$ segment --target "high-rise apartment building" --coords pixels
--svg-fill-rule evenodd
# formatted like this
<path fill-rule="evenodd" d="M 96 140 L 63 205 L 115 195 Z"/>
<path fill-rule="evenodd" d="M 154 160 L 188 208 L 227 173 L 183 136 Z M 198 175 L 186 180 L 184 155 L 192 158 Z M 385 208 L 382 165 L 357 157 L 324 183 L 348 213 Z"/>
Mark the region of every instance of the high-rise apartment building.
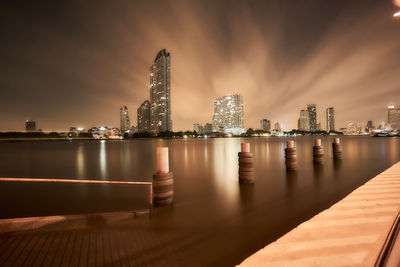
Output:
<path fill-rule="evenodd" d="M 388 114 L 388 123 L 390 126 L 392 130 L 400 130 L 400 107 L 396 107 L 392 105 L 390 105 L 387 110 Z"/>
<path fill-rule="evenodd" d="M 213 132 L 213 125 L 210 123 L 206 123 L 204 126 L 204 133 L 208 134 L 209 133 Z"/>
<path fill-rule="evenodd" d="M 199 123 L 195 123 L 194 125 L 193 123 L 193 131 L 199 133 L 200 124 Z"/>
<path fill-rule="evenodd" d="M 317 125 L 316 116 L 317 118 L 316 111 L 316 105 L 314 104 L 308 104 L 307 106 L 307 110 L 309 118 L 309 123 L 310 131 L 316 131 L 317 129 Z"/>
<path fill-rule="evenodd" d="M 161 49 L 157 54 L 155 58 L 154 63 L 150 68 L 150 132 L 154 135 L 164 131 L 172 131 L 170 89 L 170 53 L 165 50 L 167 49 Z"/>
<path fill-rule="evenodd" d="M 271 129 L 271 125 L 270 120 L 266 119 L 262 119 L 261 121 L 260 119 L 260 126 L 261 130 L 266 131 L 270 131 Z"/>
<path fill-rule="evenodd" d="M 25 124 L 26 133 L 27 132 L 35 132 L 36 130 L 36 122 L 32 120 L 27 120 Z"/>
<path fill-rule="evenodd" d="M 368 131 L 369 129 L 373 129 L 373 123 L 370 119 L 367 123 L 366 129 L 367 127 Z"/>
<path fill-rule="evenodd" d="M 326 130 L 329 131 L 335 131 L 335 125 L 334 108 L 332 107 L 328 107 L 326 110 L 326 118 L 327 126 Z"/>
<path fill-rule="evenodd" d="M 274 126 L 274 130 L 280 132 L 282 131 L 282 128 L 280 123 L 278 122 L 276 122 Z"/>
<path fill-rule="evenodd" d="M 300 113 L 300 117 L 298 121 L 298 129 L 302 131 L 310 131 L 309 120 L 309 114 L 307 110 L 301 110 Z"/>
<path fill-rule="evenodd" d="M 150 102 L 147 100 L 145 100 L 137 110 L 137 118 L 138 122 L 137 127 L 138 133 L 142 133 L 146 132 L 150 133 Z"/>
<path fill-rule="evenodd" d="M 238 94 L 234 94 L 221 97 L 214 100 L 214 105 L 213 126 L 214 130 L 218 132 L 232 133 L 233 134 L 238 135 L 245 132 L 244 126 L 243 111 L 243 97 Z"/>
<path fill-rule="evenodd" d="M 121 108 L 120 109 L 120 130 L 122 133 L 130 130 L 131 129 L 130 120 L 128 112 L 128 108 L 125 106 Z"/>

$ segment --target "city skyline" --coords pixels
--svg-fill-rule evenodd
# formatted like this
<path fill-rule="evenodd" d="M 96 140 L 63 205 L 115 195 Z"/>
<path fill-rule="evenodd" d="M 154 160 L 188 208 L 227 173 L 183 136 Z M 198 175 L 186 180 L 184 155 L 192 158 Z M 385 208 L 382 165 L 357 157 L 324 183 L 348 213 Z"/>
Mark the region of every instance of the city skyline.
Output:
<path fill-rule="evenodd" d="M 260 119 L 267 118 L 273 123 L 279 121 L 287 129 L 297 129 L 298 112 L 309 103 L 317 104 L 317 121 L 326 126 L 324 112 L 327 107 L 334 106 L 336 128 L 344 127 L 349 122 L 362 123 L 371 120 L 377 125 L 387 118 L 385 107 L 400 104 L 398 83 L 400 38 L 397 33 L 400 28 L 400 22 L 391 16 L 395 8 L 390 1 L 368 1 L 308 1 L 307 5 L 285 1 L 254 2 L 222 1 L 217 3 L 184 1 L 179 6 L 167 1 L 162 3 L 154 1 L 108 4 L 104 2 L 96 6 L 83 3 L 60 2 L 47 5 L 23 3 L 5 3 L 0 21 L 4 28 L 4 41 L 0 46 L 0 50 L 3 60 L 0 65 L 3 74 L 0 80 L 0 130 L 24 130 L 24 121 L 30 118 L 38 122 L 42 130 L 66 130 L 73 124 L 86 128 L 96 125 L 119 125 L 118 109 L 123 105 L 134 111 L 148 96 L 148 74 L 149 60 L 164 46 L 174 56 L 171 72 L 171 108 L 175 131 L 191 129 L 194 121 L 202 124 L 210 121 L 213 111 L 211 100 L 221 95 L 240 94 L 244 97 L 246 127 L 258 128 Z M 161 20 L 150 13 L 163 15 Z"/>

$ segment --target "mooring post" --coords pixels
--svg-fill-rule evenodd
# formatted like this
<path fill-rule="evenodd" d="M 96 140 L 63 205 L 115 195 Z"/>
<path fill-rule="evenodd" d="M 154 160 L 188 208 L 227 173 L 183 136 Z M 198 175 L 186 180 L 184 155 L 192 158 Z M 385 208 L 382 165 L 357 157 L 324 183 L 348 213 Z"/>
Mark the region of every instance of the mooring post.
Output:
<path fill-rule="evenodd" d="M 335 160 L 338 160 L 342 158 L 342 147 L 340 143 L 340 139 L 338 138 L 334 138 L 334 143 L 333 141 L 332 146 L 333 156 Z"/>
<path fill-rule="evenodd" d="M 169 168 L 169 154 L 168 147 L 157 147 L 156 150 L 157 168 L 157 172 L 153 176 L 153 182 L 154 204 L 157 205 L 162 205 L 169 204 L 173 202 L 173 197 L 174 191 L 173 184 L 173 175 Z"/>
<path fill-rule="evenodd" d="M 287 143 L 287 148 L 285 148 L 285 161 L 286 169 L 287 171 L 291 171 L 296 170 L 297 166 L 297 154 L 294 140 L 288 140 Z"/>
<path fill-rule="evenodd" d="M 253 159 L 253 155 L 250 151 L 250 143 L 241 143 L 241 152 L 238 153 L 239 161 L 239 182 L 242 183 L 253 183 L 254 181 L 254 176 Z"/>
<path fill-rule="evenodd" d="M 323 164 L 323 155 L 324 153 L 322 144 L 321 139 L 316 139 L 314 140 L 313 153 L 313 162 L 316 164 Z"/>

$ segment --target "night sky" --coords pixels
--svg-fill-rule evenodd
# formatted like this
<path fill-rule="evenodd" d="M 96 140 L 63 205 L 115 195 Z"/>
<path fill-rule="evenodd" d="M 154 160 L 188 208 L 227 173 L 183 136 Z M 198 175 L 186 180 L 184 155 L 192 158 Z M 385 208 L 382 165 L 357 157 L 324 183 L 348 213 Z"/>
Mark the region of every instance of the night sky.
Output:
<path fill-rule="evenodd" d="M 85 127 L 104 125 L 119 127 L 119 108 L 124 105 L 128 107 L 133 125 L 137 124 L 136 109 L 144 100 L 149 99 L 149 68 L 159 50 L 165 47 L 171 54 L 171 100 L 174 131 L 192 129 L 193 123 L 212 122 L 213 99 L 222 95 L 239 93 L 244 96 L 245 127 L 259 128 L 259 119 L 268 118 L 273 123 L 280 121 L 286 130 L 296 128 L 300 110 L 310 103 L 318 104 L 317 118 L 325 129 L 325 109 L 332 105 L 336 112 L 336 128 L 342 127 L 352 120 L 358 124 L 371 120 L 376 124 L 385 120 L 386 108 L 389 104 L 400 105 L 400 19 L 393 19 L 393 14 L 397 9 L 390 0 L 325 0 L 195 1 L 180 0 L 162 1 L 5 1 L 0 2 L 0 130 L 23 130 L 27 119 L 35 119 L 42 130 L 67 130 L 70 126 Z"/>

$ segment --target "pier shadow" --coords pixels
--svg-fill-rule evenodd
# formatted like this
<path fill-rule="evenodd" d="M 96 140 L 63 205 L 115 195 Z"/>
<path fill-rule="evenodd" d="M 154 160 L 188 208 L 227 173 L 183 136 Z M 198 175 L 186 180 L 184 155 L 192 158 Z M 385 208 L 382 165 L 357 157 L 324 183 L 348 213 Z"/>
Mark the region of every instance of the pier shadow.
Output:
<path fill-rule="evenodd" d="M 298 180 L 298 176 L 297 171 L 287 171 L 286 174 L 286 181 L 287 195 L 289 199 L 292 199 L 296 191 L 297 184 Z"/>
<path fill-rule="evenodd" d="M 340 178 L 340 171 L 342 167 L 342 160 L 340 159 L 334 159 L 333 162 L 333 169 L 335 178 Z"/>
<path fill-rule="evenodd" d="M 318 186 L 320 183 L 323 176 L 323 170 L 324 166 L 321 164 L 313 164 L 313 171 L 315 184 Z"/>
<path fill-rule="evenodd" d="M 254 202 L 254 183 L 242 183 L 240 184 L 239 185 L 239 190 L 241 207 L 245 209 L 250 208 L 251 208 Z"/>

